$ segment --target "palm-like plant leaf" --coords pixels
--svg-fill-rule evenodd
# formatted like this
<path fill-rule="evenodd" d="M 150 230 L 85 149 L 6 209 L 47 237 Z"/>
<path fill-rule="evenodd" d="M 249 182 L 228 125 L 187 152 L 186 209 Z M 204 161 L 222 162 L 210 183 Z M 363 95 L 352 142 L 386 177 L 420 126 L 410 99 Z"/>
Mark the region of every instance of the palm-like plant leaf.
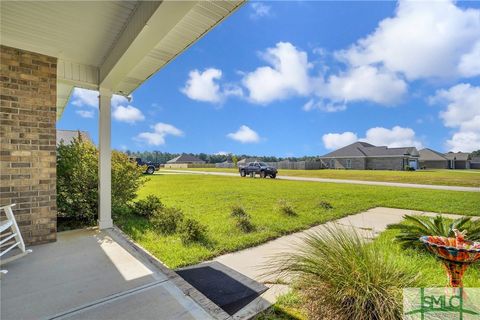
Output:
<path fill-rule="evenodd" d="M 398 224 L 390 225 L 388 228 L 400 230 L 395 239 L 405 248 L 419 248 L 423 247 L 419 240 L 420 236 L 431 235 L 450 237 L 454 237 L 454 229 L 463 230 L 467 230 L 466 239 L 473 241 L 480 241 L 480 221 L 474 221 L 469 217 L 463 217 L 452 221 L 439 215 L 434 217 L 426 217 L 406 215 L 404 216 L 405 222 Z"/>

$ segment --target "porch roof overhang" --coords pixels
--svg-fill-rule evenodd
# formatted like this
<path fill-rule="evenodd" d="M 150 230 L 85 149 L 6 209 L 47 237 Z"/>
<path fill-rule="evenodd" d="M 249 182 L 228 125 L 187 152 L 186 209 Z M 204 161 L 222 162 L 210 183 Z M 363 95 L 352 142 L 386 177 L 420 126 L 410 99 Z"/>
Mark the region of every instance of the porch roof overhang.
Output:
<path fill-rule="evenodd" d="M 0 44 L 47 55 L 58 58 L 57 71 L 57 116 L 60 117 L 74 87 L 97 90 L 101 87 L 106 88 L 117 94 L 127 96 L 146 80 L 172 60 L 242 5 L 246 0 L 204 0 L 200 1 L 52 1 L 1 1 L 1 31 Z"/>

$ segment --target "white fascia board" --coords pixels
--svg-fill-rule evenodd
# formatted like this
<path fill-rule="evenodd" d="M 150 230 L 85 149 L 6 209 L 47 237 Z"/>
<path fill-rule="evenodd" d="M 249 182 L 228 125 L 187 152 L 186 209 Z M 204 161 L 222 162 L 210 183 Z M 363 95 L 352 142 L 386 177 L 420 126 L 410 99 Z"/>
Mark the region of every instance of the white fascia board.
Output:
<path fill-rule="evenodd" d="M 158 44 L 193 7 L 198 2 L 194 1 L 168 1 L 158 2 L 142 1 L 130 19 L 124 31 L 110 51 L 100 69 L 100 86 L 110 88 L 115 91 L 116 87 L 141 60 Z M 118 92 L 114 92 L 125 95 L 129 93 Z"/>

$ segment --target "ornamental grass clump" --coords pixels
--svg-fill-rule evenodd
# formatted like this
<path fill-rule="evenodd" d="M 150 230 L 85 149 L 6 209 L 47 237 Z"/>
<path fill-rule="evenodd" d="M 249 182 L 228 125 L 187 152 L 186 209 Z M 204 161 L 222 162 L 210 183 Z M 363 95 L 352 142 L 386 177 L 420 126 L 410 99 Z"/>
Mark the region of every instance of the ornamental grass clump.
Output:
<path fill-rule="evenodd" d="M 385 320 L 402 318 L 402 288 L 414 286 L 416 275 L 412 272 L 406 272 L 396 264 L 394 255 L 388 252 L 388 248 L 374 242 L 368 243 L 352 229 L 342 229 L 338 227 L 328 227 L 320 234 L 312 234 L 308 235 L 296 253 L 279 257 L 275 262 L 275 274 L 295 279 L 303 294 L 306 309 L 312 319 L 368 320 L 372 319 Z"/>
<path fill-rule="evenodd" d="M 234 218 L 241 218 L 249 216 L 243 207 L 239 205 L 236 205 L 232 207 L 230 215 Z"/>
<path fill-rule="evenodd" d="M 283 214 L 287 216 L 296 216 L 298 215 L 294 208 L 293 207 L 287 200 L 283 199 L 279 199 L 277 203 L 278 210 Z"/>

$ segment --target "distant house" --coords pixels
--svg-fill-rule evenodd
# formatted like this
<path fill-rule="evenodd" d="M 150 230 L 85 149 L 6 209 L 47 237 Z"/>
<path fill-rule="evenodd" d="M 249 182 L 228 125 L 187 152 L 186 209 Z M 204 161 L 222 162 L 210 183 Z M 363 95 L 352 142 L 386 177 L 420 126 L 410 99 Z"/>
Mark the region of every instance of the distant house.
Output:
<path fill-rule="evenodd" d="M 205 164 L 206 162 L 194 156 L 187 154 L 183 154 L 181 155 L 168 161 L 167 160 L 167 164 Z"/>
<path fill-rule="evenodd" d="M 446 169 L 450 168 L 450 163 L 448 158 L 443 154 L 434 150 L 427 148 L 419 150 L 419 164 L 420 168 L 431 169 Z"/>
<path fill-rule="evenodd" d="M 459 152 L 453 153 L 455 152 L 449 152 L 444 154 L 447 159 L 448 159 L 449 163 L 449 168 L 452 169 L 470 169 L 469 153 Z"/>
<path fill-rule="evenodd" d="M 418 162 L 419 154 L 416 148 L 414 147 L 389 148 L 385 146 L 377 146 L 364 142 L 359 141 L 329 153 L 319 158 L 325 167 L 334 169 L 379 170 L 405 170 L 405 167 L 409 166 L 414 168 L 418 168 Z"/>
<path fill-rule="evenodd" d="M 89 132 L 77 130 L 57 130 L 56 133 L 56 141 L 57 147 L 62 142 L 66 145 L 70 144 L 73 142 L 74 138 L 78 138 L 81 137 L 83 141 L 87 141 L 92 142 L 92 141 L 88 133 Z"/>
<path fill-rule="evenodd" d="M 471 158 L 470 163 L 470 169 L 480 169 L 480 156 L 475 156 Z"/>
<path fill-rule="evenodd" d="M 241 166 L 249 164 L 247 163 L 258 161 L 258 159 L 254 158 L 246 158 L 242 159 L 237 162 L 237 166 Z"/>

